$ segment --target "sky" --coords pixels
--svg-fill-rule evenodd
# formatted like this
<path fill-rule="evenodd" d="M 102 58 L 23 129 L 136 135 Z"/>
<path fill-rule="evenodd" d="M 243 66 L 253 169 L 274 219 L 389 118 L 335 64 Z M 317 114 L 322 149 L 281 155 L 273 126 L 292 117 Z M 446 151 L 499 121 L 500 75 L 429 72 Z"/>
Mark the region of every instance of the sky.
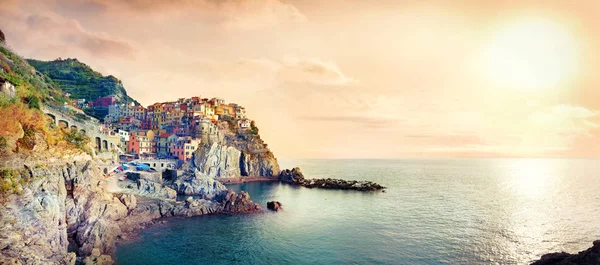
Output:
<path fill-rule="evenodd" d="M 280 0 L 147 0 L 0 0 L 0 27 L 11 47 L 25 57 L 45 60 L 76 58 L 105 75 L 111 74 L 122 80 L 129 94 L 144 105 L 190 96 L 217 97 L 243 105 L 260 130 L 261 135 L 278 158 L 534 157 L 600 157 L 600 49 L 599 1 L 497 1 L 475 0 L 438 1 Z"/>

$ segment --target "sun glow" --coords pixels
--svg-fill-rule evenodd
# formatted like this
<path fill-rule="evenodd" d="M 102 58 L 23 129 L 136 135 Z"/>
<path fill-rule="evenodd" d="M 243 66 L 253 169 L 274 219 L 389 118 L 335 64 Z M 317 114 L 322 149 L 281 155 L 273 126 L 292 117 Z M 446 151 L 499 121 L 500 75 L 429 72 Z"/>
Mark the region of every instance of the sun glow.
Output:
<path fill-rule="evenodd" d="M 531 198 L 537 198 L 545 193 L 549 182 L 554 181 L 553 169 L 555 166 L 552 161 L 541 159 L 521 159 L 513 166 L 511 174 L 515 177 L 509 182 L 509 186 L 518 194 Z"/>
<path fill-rule="evenodd" d="M 578 52 L 573 35 L 566 26 L 550 20 L 535 18 L 517 20 L 502 26 L 495 30 L 488 44 L 484 54 L 484 63 L 483 70 L 489 81 L 503 88 L 510 88 L 522 92 L 531 92 L 542 91 L 546 89 L 559 87 L 573 77 L 577 70 L 578 63 L 577 56 Z"/>

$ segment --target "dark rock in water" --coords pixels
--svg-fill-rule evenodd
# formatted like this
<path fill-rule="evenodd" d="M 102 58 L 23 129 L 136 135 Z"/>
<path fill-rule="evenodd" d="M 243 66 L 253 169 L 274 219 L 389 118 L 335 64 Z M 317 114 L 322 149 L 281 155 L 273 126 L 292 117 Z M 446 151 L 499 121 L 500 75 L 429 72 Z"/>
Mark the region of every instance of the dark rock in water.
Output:
<path fill-rule="evenodd" d="M 283 210 L 282 205 L 280 202 L 276 201 L 272 201 L 267 203 L 267 207 L 269 210 L 276 211 Z"/>
<path fill-rule="evenodd" d="M 582 251 L 577 254 L 571 254 L 563 252 L 546 254 L 541 257 L 540 260 L 533 262 L 532 265 L 585 265 L 600 264 L 600 240 L 595 240 L 592 247 L 584 251 Z"/>
<path fill-rule="evenodd" d="M 286 182 L 300 183 L 300 182 L 304 181 L 304 177 L 301 171 L 298 167 L 296 167 L 291 170 L 287 169 L 281 171 L 279 175 L 279 180 Z"/>
<path fill-rule="evenodd" d="M 282 171 L 279 175 L 279 180 L 281 181 L 295 184 L 309 188 L 336 189 L 349 190 L 368 191 L 372 191 L 384 189 L 385 187 L 373 182 L 369 181 L 351 181 L 339 179 L 333 179 L 329 178 L 325 179 L 305 179 L 300 169 L 297 167 L 291 170 L 287 169 Z"/>
<path fill-rule="evenodd" d="M 5 37 L 4 33 L 0 30 L 0 42 L 5 42 Z"/>

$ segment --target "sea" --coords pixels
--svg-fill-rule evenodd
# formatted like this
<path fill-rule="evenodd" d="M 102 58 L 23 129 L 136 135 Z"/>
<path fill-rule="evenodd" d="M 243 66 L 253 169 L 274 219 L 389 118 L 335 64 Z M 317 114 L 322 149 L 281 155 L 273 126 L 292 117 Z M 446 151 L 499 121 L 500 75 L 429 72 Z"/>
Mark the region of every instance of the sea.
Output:
<path fill-rule="evenodd" d="M 336 178 L 352 180 L 370 180 L 387 187 L 385 192 L 368 192 L 310 189 L 277 182 L 257 182 L 228 186 L 233 189 L 250 193 L 252 200 L 262 205 L 263 211 L 251 214 L 219 215 L 166 219 L 165 223 L 143 229 L 135 239 L 119 243 L 114 257 L 119 265 L 246 264 L 528 264 L 546 253 L 562 251 L 574 253 L 591 247 L 594 240 L 600 239 L 600 160 L 571 159 L 416 159 L 394 160 L 303 160 L 279 160 L 282 168 L 300 167 L 307 178 Z M 274 200 L 283 203 L 284 211 L 273 212 L 266 210 L 266 202 Z"/>

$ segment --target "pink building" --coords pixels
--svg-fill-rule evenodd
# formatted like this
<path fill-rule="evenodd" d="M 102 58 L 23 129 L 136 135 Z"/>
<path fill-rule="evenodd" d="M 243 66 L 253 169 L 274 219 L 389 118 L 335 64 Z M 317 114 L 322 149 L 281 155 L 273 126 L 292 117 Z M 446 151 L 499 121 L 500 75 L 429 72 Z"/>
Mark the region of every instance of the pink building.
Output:
<path fill-rule="evenodd" d="M 93 105 L 96 106 L 98 106 L 107 107 L 116 103 L 116 98 L 113 96 L 109 96 L 105 97 L 102 97 L 95 100 Z"/>

